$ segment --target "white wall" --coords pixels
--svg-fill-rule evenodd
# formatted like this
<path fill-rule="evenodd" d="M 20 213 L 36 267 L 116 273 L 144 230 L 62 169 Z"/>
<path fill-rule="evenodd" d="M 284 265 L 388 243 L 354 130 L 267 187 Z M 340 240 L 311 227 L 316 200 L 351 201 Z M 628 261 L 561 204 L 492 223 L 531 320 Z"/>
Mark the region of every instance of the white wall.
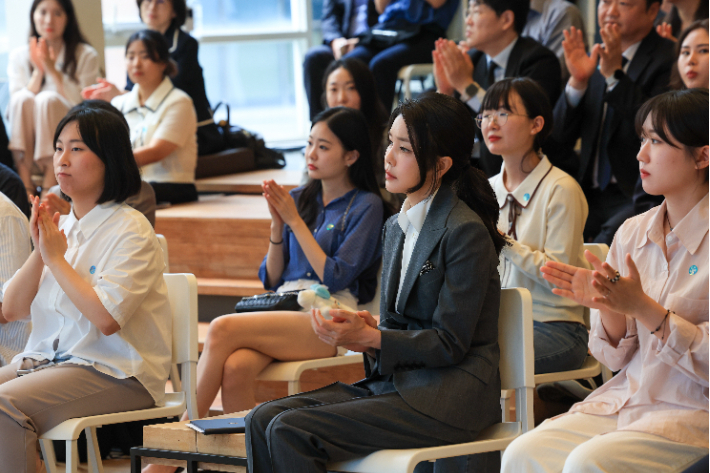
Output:
<path fill-rule="evenodd" d="M 72 0 L 78 18 L 80 29 L 89 43 L 97 50 L 102 71 L 105 67 L 104 54 L 104 36 L 101 7 L 101 2 L 97 0 Z M 5 6 L 10 50 L 27 43 L 29 32 L 29 11 L 33 0 L 6 0 Z"/>

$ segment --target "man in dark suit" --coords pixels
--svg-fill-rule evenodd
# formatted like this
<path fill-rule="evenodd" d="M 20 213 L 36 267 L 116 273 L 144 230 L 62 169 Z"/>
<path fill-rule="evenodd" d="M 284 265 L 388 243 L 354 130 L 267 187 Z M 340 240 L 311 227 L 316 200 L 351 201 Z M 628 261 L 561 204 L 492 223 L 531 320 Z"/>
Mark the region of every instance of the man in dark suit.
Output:
<path fill-rule="evenodd" d="M 468 104 L 474 115 L 479 113 L 480 105 L 487 89 L 496 82 L 506 77 L 528 77 L 537 81 L 545 91 L 551 103 L 556 101 L 561 89 L 561 71 L 559 62 L 554 53 L 532 39 L 520 36 L 525 26 L 529 10 L 529 2 L 514 0 L 471 0 L 466 19 L 466 44 L 456 45 L 453 41 L 439 40 L 433 53 L 435 78 L 438 92 L 456 96 Z M 477 165 L 490 177 L 500 172 L 502 161 L 500 157 L 489 152 L 478 129 L 477 142 L 479 146 Z M 560 150 L 567 154 L 558 153 L 559 146 L 547 142 L 543 148 L 552 163 L 570 173 L 575 160 L 570 158 L 569 150 Z"/>
<path fill-rule="evenodd" d="M 564 35 L 565 60 L 571 76 L 555 107 L 553 137 L 571 149 L 580 137 L 582 144 L 577 178 L 585 193 L 589 206 L 589 215 L 585 230 L 585 240 L 610 244 L 616 230 L 623 220 L 620 216 L 631 215 L 632 195 L 639 173 L 636 157 L 639 149 L 639 140 L 634 127 L 635 115 L 642 103 L 667 89 L 674 56 L 672 42 L 659 36 L 652 26 L 660 5 L 660 0 L 607 0 L 598 4 L 598 18 L 603 44 L 595 44 L 590 55 L 586 54 L 581 33 L 573 28 Z"/>
<path fill-rule="evenodd" d="M 334 59 L 338 59 L 352 50 L 357 42 L 351 40 L 377 22 L 378 14 L 375 8 L 374 0 L 324 0 L 323 5 L 321 25 L 323 34 L 323 44 L 311 48 L 307 53 L 304 60 L 304 83 L 309 104 L 311 120 L 324 109 L 321 103 L 323 75 L 328 66 Z"/>

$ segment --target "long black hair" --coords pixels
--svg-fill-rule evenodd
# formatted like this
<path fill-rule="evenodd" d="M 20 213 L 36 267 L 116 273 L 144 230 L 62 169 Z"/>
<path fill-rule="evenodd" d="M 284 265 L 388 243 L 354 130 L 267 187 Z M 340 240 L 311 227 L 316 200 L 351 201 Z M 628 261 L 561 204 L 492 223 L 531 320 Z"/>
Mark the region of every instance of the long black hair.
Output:
<path fill-rule="evenodd" d="M 422 188 L 429 173 L 435 176 L 431 184 L 430 193 L 442 184 L 450 185 L 457 196 L 473 210 L 482 220 L 490 235 L 498 255 L 507 242 L 497 229 L 499 214 L 499 207 L 493 190 L 487 178 L 483 172 L 471 166 L 470 161 L 474 142 L 475 124 L 469 110 L 461 101 L 443 94 L 431 94 L 421 98 L 402 102 L 392 113 L 389 123 L 389 129 L 397 117 L 401 115 L 404 120 L 420 173 L 420 182 L 406 193 L 412 193 Z M 452 167 L 443 175 L 438 178 L 442 182 L 436 182 L 438 158 L 447 156 L 452 159 Z"/>
<path fill-rule="evenodd" d="M 64 63 L 62 67 L 62 72 L 70 77 L 73 81 L 78 82 L 76 75 L 77 65 L 76 50 L 80 43 L 88 44 L 80 30 L 74 8 L 71 0 L 56 0 L 67 16 L 67 22 L 63 34 L 64 50 Z M 33 17 L 36 9 L 43 0 L 34 0 L 31 6 L 30 13 L 30 37 L 39 38 L 40 36 L 35 26 Z"/>
<path fill-rule="evenodd" d="M 380 98 L 376 90 L 374 78 L 367 64 L 356 58 L 343 58 L 331 62 L 324 74 L 323 79 L 323 87 L 322 106 L 327 107 L 326 99 L 327 91 L 327 81 L 331 73 L 340 68 L 347 70 L 353 78 L 356 88 L 360 97 L 360 111 L 363 113 L 367 123 L 369 132 L 373 145 L 373 152 L 377 154 L 377 158 L 382 159 L 379 155 L 379 149 L 383 142 L 385 127 L 388 118 L 387 111 Z"/>
<path fill-rule="evenodd" d="M 65 126 L 75 122 L 84 143 L 105 164 L 104 185 L 102 193 L 98 200 L 97 205 L 111 201 L 123 202 L 130 196 L 138 193 L 141 187 L 140 173 L 134 157 L 130 139 L 128 126 L 124 117 L 119 111 L 109 104 L 98 101 L 87 101 L 72 108 L 57 126 L 54 137 L 55 146 L 58 138 Z"/>
<path fill-rule="evenodd" d="M 348 168 L 348 176 L 351 183 L 357 188 L 374 194 L 381 198 L 380 191 L 376 181 L 371 143 L 370 143 L 366 118 L 361 111 L 344 107 L 334 107 L 318 114 L 313 120 L 311 128 L 320 122 L 325 122 L 329 129 L 339 140 L 346 151 L 357 151 L 359 155 L 358 159 Z M 316 179 L 310 179 L 302 191 L 297 203 L 298 213 L 310 229 L 315 222 L 318 212 L 316 196 L 322 191 L 321 181 Z M 385 219 L 392 215 L 392 209 L 383 201 Z"/>
<path fill-rule="evenodd" d="M 680 35 L 676 44 L 675 57 L 671 72 L 671 78 L 669 84 L 670 88 L 674 90 L 679 90 L 687 88 L 682 80 L 678 67 L 678 60 L 682 51 L 683 43 L 689 34 L 693 31 L 702 28 L 709 32 L 709 21 L 707 17 L 703 20 L 697 20 L 692 23 Z M 707 2 L 705 2 L 707 8 Z"/>

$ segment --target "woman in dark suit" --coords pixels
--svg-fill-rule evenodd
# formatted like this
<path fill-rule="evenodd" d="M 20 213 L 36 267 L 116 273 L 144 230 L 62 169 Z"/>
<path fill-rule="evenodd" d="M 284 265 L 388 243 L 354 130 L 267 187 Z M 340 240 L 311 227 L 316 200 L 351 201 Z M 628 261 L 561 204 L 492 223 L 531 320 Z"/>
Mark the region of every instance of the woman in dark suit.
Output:
<path fill-rule="evenodd" d="M 492 190 L 483 174 L 469 165 L 475 125 L 465 105 L 448 96 L 438 95 L 401 104 L 392 114 L 385 163 L 387 190 L 408 195 L 400 213 L 386 221 L 384 233 L 381 321 L 379 326 L 368 312 L 331 311 L 334 320 L 325 320 L 317 311 L 312 314 L 313 329 L 324 342 L 365 353 L 366 379 L 352 385 L 337 383 L 322 389 L 266 403 L 254 408 L 247 418 L 246 442 L 250 472 L 326 472 L 326 462 L 344 460 L 385 448 L 417 448 L 473 441 L 481 430 L 501 420 L 499 404 L 500 390 L 498 332 L 500 285 L 497 269 L 499 251 L 506 243 L 496 229 L 498 207 Z M 499 453 L 463 459 L 471 468 L 476 462 L 476 471 L 499 471 Z"/>

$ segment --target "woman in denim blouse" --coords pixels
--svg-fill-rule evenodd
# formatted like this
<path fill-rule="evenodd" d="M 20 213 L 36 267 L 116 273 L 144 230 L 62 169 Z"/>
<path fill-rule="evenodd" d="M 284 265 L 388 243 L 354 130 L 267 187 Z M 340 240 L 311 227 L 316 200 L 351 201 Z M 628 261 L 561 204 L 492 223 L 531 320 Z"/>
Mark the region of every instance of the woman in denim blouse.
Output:
<path fill-rule="evenodd" d="M 325 284 L 336 299 L 353 308 L 372 299 L 376 289 L 376 278 L 381 259 L 381 233 L 384 220 L 388 215 L 376 184 L 367 123 L 361 112 L 343 107 L 337 107 L 325 111 L 314 119 L 306 152 L 309 180 L 306 185 L 289 193 L 273 181 L 264 181 L 263 188 L 272 218 L 269 250 L 258 273 L 267 290 L 305 289 L 314 283 Z M 312 330 L 308 312 L 278 312 L 229 314 L 215 319 L 211 324 L 198 368 L 198 410 L 201 417 L 206 414 L 221 386 L 224 412 L 232 412 L 254 407 L 254 379 L 274 359 L 287 361 L 328 357 L 336 354 L 336 349 L 319 340 Z"/>

